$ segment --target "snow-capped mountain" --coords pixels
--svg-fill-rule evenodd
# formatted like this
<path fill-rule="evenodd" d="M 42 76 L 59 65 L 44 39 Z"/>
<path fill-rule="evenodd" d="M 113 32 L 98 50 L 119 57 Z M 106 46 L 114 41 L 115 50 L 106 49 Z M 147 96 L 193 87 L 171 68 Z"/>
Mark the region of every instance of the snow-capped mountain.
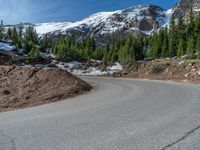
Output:
<path fill-rule="evenodd" d="M 52 37 L 57 38 L 63 35 L 70 36 L 74 35 L 77 39 L 81 39 L 87 36 L 93 37 L 99 44 L 104 45 L 109 42 L 112 38 L 117 37 L 123 37 L 129 35 L 129 34 L 134 35 L 142 34 L 143 35 L 148 35 L 150 34 L 159 28 L 168 24 L 170 17 L 172 13 L 172 9 L 167 11 L 158 6 L 152 5 L 140 5 L 132 7 L 126 9 L 109 12 L 102 12 L 94 14 L 80 21 L 75 22 L 51 23 L 46 23 L 36 24 L 35 27 L 36 30 L 39 35 L 43 35 L 46 34 Z"/>
<path fill-rule="evenodd" d="M 140 5 L 131 7 L 126 9 L 109 12 L 100 12 L 89 16 L 80 21 L 74 22 L 53 22 L 49 23 L 29 24 L 23 24 L 24 30 L 28 25 L 34 26 L 35 30 L 40 36 L 47 35 L 52 38 L 56 39 L 62 36 L 74 36 L 78 41 L 88 36 L 93 38 L 99 45 L 104 46 L 108 43 L 114 38 L 120 38 L 124 37 L 128 35 L 132 35 L 134 36 L 139 34 L 145 36 L 149 35 L 156 31 L 161 27 L 168 26 L 173 13 L 177 19 L 181 14 L 187 21 L 188 17 L 188 14 L 190 7 L 193 7 L 193 11 L 196 16 L 200 11 L 200 0 L 180 0 L 172 9 L 166 10 L 158 6 L 154 5 Z M 4 28 L 9 28 L 14 26 L 7 26 Z M 16 27 L 20 27 L 17 24 Z"/>

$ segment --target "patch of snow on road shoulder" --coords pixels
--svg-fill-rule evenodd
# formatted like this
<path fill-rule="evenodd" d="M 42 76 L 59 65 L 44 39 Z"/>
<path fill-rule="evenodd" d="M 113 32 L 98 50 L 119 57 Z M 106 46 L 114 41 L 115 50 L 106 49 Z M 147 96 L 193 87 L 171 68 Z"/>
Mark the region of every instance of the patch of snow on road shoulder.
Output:
<path fill-rule="evenodd" d="M 101 69 L 101 67 L 92 67 L 92 66 L 85 70 L 81 69 L 75 69 L 76 66 L 81 64 L 80 62 L 74 61 L 72 62 L 60 62 L 55 65 L 58 67 L 58 68 L 67 70 L 72 73 L 76 75 L 81 75 L 85 76 L 87 75 L 91 76 L 95 76 L 107 74 L 111 74 L 115 72 L 119 72 L 123 70 L 123 67 L 117 62 L 116 61 L 113 65 L 109 66 L 104 70 Z M 53 63 L 55 63 L 54 61 Z"/>
<path fill-rule="evenodd" d="M 107 70 L 112 71 L 122 71 L 123 69 L 123 68 L 120 63 L 116 62 L 115 61 L 114 65 L 110 66 L 107 67 Z"/>
<path fill-rule="evenodd" d="M 56 65 L 57 67 L 62 69 L 66 69 L 71 72 L 71 68 L 72 69 L 77 65 L 81 64 L 81 63 L 77 61 L 72 61 L 74 62 L 60 62 L 57 64 Z"/>

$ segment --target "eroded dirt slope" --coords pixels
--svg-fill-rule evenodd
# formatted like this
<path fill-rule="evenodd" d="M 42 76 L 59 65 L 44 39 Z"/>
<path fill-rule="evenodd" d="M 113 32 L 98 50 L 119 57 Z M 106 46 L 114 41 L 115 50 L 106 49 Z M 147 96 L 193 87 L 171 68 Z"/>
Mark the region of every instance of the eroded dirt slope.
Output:
<path fill-rule="evenodd" d="M 176 81 L 187 82 L 200 83 L 200 60 L 166 60 L 163 59 L 159 60 L 155 60 L 147 62 L 141 64 L 137 64 L 130 66 L 126 66 L 124 67 L 124 71 L 119 73 L 114 74 L 115 77 L 121 77 L 140 78 L 148 79 L 165 80 L 172 80 Z"/>
<path fill-rule="evenodd" d="M 80 79 L 74 76 L 70 73 L 64 70 L 57 69 L 53 68 L 42 68 L 44 69 L 38 68 L 33 67 L 27 68 L 14 65 L 12 66 L 0 66 L 0 112 L 18 108 L 20 108 L 42 104 L 56 101 L 75 96 L 86 92 L 91 90 L 92 86 Z"/>

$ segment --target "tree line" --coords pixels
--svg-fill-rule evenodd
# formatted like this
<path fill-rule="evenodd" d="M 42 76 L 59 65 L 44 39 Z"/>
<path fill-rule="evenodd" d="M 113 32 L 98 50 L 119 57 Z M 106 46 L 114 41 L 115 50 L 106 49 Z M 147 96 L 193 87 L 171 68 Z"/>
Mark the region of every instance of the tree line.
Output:
<path fill-rule="evenodd" d="M 108 62 L 113 62 L 117 61 L 124 64 L 127 63 L 134 63 L 135 61 L 144 59 L 146 57 L 158 58 L 175 57 L 175 56 L 180 57 L 186 54 L 191 58 L 195 58 L 200 57 L 200 12 L 197 18 L 194 18 L 192 8 L 190 10 L 189 20 L 186 24 L 184 20 L 181 16 L 177 20 L 172 15 L 169 27 L 162 28 L 157 32 L 150 36 L 144 37 L 139 35 L 135 37 L 130 35 L 123 39 L 113 39 L 112 42 L 103 48 L 98 46 L 93 38 L 87 37 L 81 41 L 77 41 L 75 37 L 61 37 L 57 40 L 54 40 L 46 35 L 42 37 L 38 37 L 37 33 L 32 26 L 28 26 L 25 30 L 21 23 L 18 27 L 8 28 L 6 32 L 3 27 L 3 23 L 1 20 L 0 29 L 0 39 L 11 40 L 16 46 L 18 50 L 22 50 L 26 55 L 27 58 L 32 59 L 41 59 L 41 52 L 46 53 L 52 53 L 55 55 L 56 59 L 68 61 L 69 60 L 90 61 L 90 59 L 102 60 L 104 66 L 106 66 Z"/>
<path fill-rule="evenodd" d="M 153 34 L 153 35 L 148 38 L 149 43 L 149 47 L 151 50 L 149 55 L 154 58 L 155 58 L 176 57 L 174 56 L 180 57 L 186 54 L 188 55 L 188 57 L 194 58 L 199 57 L 200 59 L 200 12 L 197 18 L 194 18 L 192 9 L 191 7 L 189 15 L 189 19 L 187 23 L 184 23 L 184 20 L 181 15 L 178 19 L 178 20 L 173 17 L 175 16 L 172 15 L 169 27 L 170 28 L 166 27 L 162 29 L 158 32 Z M 198 54 L 198 56 L 196 55 L 194 54 Z"/>

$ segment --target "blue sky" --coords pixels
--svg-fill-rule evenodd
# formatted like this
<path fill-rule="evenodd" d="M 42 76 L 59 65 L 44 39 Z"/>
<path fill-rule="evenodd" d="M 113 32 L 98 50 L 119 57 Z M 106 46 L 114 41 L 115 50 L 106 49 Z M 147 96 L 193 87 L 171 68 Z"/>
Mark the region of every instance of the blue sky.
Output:
<path fill-rule="evenodd" d="M 0 0 L 0 19 L 3 19 L 6 24 L 15 24 L 21 22 L 37 23 L 46 22 L 51 22 L 56 21 L 54 22 L 63 21 L 76 21 L 88 16 L 89 15 L 96 12 L 103 11 L 112 11 L 133 6 L 139 4 L 155 4 L 161 6 L 166 9 L 170 8 L 174 4 L 178 1 L 176 0 Z"/>

